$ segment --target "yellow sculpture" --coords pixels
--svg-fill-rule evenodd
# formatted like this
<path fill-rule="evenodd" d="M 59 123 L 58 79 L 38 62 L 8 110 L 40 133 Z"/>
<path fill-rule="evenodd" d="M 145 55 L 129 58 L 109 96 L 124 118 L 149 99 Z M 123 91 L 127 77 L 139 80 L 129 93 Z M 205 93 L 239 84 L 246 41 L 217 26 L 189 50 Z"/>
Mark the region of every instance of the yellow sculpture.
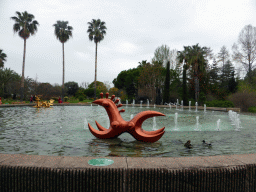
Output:
<path fill-rule="evenodd" d="M 35 99 L 37 103 L 36 106 L 32 106 L 36 108 L 46 107 L 47 108 L 53 105 L 54 101 L 54 100 L 51 99 L 48 104 L 48 102 L 47 101 L 41 102 L 40 103 L 40 98 L 37 96 L 36 95 L 36 99 Z"/>

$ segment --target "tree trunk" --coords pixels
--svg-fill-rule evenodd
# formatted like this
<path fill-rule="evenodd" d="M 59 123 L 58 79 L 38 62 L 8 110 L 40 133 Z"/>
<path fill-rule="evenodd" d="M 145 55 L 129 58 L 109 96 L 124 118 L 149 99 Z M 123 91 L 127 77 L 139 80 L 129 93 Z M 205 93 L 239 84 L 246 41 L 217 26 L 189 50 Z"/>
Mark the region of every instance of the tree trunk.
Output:
<path fill-rule="evenodd" d="M 23 101 L 24 95 L 24 77 L 25 65 L 25 61 L 26 47 L 26 36 L 24 39 L 24 51 L 23 58 L 22 73 L 21 85 L 20 92 L 20 101 Z"/>
<path fill-rule="evenodd" d="M 187 87 L 186 80 L 187 82 L 186 73 L 187 68 L 184 64 L 183 69 L 183 105 L 187 106 L 188 104 L 188 98 L 187 91 Z"/>
<path fill-rule="evenodd" d="M 195 81 L 195 101 L 198 102 L 199 94 L 199 82 L 198 77 L 196 74 Z"/>
<path fill-rule="evenodd" d="M 96 42 L 96 46 L 95 59 L 95 76 L 94 89 L 94 100 L 96 100 L 96 88 L 97 74 L 97 44 Z"/>
<path fill-rule="evenodd" d="M 163 104 L 165 103 L 169 103 L 170 93 L 170 61 L 168 61 L 166 68 L 167 69 L 165 81 L 164 93 L 163 100 Z"/>
<path fill-rule="evenodd" d="M 65 71 L 64 64 L 64 43 L 62 43 L 63 47 L 62 45 L 63 49 L 63 73 L 62 86 L 62 93 L 61 98 L 63 102 L 64 100 L 64 74 L 65 76 L 64 71 Z"/>

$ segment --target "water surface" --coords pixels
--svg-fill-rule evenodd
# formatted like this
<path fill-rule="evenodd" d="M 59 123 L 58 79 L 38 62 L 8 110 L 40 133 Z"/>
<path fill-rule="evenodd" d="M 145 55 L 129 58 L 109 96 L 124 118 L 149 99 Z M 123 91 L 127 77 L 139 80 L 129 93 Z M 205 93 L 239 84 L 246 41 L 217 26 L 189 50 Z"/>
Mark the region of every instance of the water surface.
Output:
<path fill-rule="evenodd" d="M 79 106 L 54 106 L 49 108 L 18 107 L 0 108 L 0 153 L 17 154 L 23 154 L 71 156 L 109 156 L 152 157 L 204 156 L 230 154 L 256 153 L 256 143 L 255 139 L 256 135 L 255 127 L 256 123 L 256 117 L 252 116 L 240 114 L 241 127 L 238 128 L 233 125 L 226 112 L 207 111 L 205 114 L 203 111 L 196 112 L 193 110 L 189 111 L 184 109 L 183 111 L 168 108 L 158 108 L 122 107 L 127 111 L 121 114 L 125 121 L 130 120 L 131 115 L 135 116 L 138 113 L 145 110 L 154 110 L 164 113 L 166 117 L 156 117 L 156 129 L 166 126 L 165 133 L 161 139 L 154 143 L 145 143 L 137 141 L 127 133 L 122 134 L 119 138 L 107 140 L 101 140 L 96 138 L 90 133 L 87 123 L 89 123 L 96 129 L 95 119 L 105 128 L 109 128 L 109 122 L 107 114 L 103 107 Z M 150 118 L 143 123 L 143 129 L 148 131 L 153 129 L 153 118 Z M 184 144 L 187 140 L 191 140 L 193 147 L 192 149 L 185 148 Z M 202 140 L 211 143 L 213 147 L 209 147 L 202 144 Z M 175 113 L 178 113 L 177 125 L 174 124 Z M 217 125 L 217 119 L 220 119 L 220 125 L 218 130 Z M 196 117 L 199 116 L 199 124 L 197 125 Z"/>

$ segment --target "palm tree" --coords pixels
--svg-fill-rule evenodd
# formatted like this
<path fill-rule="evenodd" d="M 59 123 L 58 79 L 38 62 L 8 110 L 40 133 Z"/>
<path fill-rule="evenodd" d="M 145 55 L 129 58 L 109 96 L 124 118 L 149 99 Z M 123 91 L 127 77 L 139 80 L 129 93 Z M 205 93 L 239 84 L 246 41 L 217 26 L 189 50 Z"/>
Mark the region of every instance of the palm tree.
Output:
<path fill-rule="evenodd" d="M 0 49 L 0 68 L 4 67 L 4 61 L 6 61 L 6 59 L 5 59 L 7 56 L 5 53 L 4 54 L 2 49 Z"/>
<path fill-rule="evenodd" d="M 205 47 L 200 47 L 197 43 L 196 45 L 184 47 L 184 51 L 180 52 L 178 58 L 180 62 L 182 62 L 184 58 L 185 64 L 183 67 L 183 78 L 185 82 L 186 76 L 186 70 L 192 67 L 193 75 L 194 75 L 195 89 L 195 99 L 197 103 L 199 96 L 199 72 L 205 72 L 206 67 L 207 63 L 206 57 L 209 56 L 211 57 L 211 51 L 209 48 Z M 184 83 L 184 87 L 185 89 L 185 85 Z M 183 90 L 185 91 L 184 93 L 187 91 Z"/>
<path fill-rule="evenodd" d="M 30 35 L 34 35 L 37 30 L 37 25 L 39 25 L 39 24 L 36 20 L 32 20 L 34 19 L 34 15 L 27 13 L 27 11 L 21 13 L 17 11 L 16 14 L 18 15 L 10 18 L 15 21 L 15 25 L 14 23 L 13 28 L 14 32 L 18 32 L 19 36 L 24 39 L 24 52 L 23 56 L 22 75 L 21 84 L 20 95 L 21 95 L 20 99 L 21 101 L 23 100 L 24 92 L 24 76 L 25 62 L 26 44 L 26 39 L 28 39 Z"/>
<path fill-rule="evenodd" d="M 95 62 L 95 73 L 94 90 L 94 100 L 96 100 L 96 90 L 97 72 L 97 45 L 100 41 L 104 39 L 104 35 L 106 34 L 106 29 L 105 22 L 98 19 L 99 20 L 92 19 L 92 22 L 88 22 L 89 26 L 87 32 L 88 34 L 89 32 L 89 38 L 92 42 L 93 39 L 96 45 Z"/>
<path fill-rule="evenodd" d="M 63 72 L 62 89 L 62 93 L 61 98 L 63 102 L 64 92 L 64 70 L 65 72 L 64 67 L 64 44 L 71 36 L 72 38 L 72 33 L 73 27 L 69 26 L 68 25 L 68 21 L 57 21 L 57 24 L 52 25 L 55 27 L 55 28 L 54 32 L 57 38 L 62 43 L 63 53 Z"/>

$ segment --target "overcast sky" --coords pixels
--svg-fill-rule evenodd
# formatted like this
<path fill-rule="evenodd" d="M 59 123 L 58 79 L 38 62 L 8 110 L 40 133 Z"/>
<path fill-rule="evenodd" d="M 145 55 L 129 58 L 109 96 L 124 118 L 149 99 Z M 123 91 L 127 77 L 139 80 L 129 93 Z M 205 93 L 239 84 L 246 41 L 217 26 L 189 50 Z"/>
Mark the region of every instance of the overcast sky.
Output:
<path fill-rule="evenodd" d="M 146 60 L 150 61 L 153 58 L 155 49 L 164 44 L 168 45 L 172 49 L 183 50 L 183 46 L 191 46 L 199 43 L 200 46 L 211 47 L 216 55 L 224 44 L 232 54 L 231 46 L 237 41 L 240 32 L 244 26 L 250 24 L 256 27 L 256 4 L 255 0 L 162 0 L 155 1 L 147 0 L 131 0 L 127 1 L 113 0 L 13 0 L 0 0 L 0 47 L 7 55 L 7 62 L 5 62 L 5 67 L 10 68 L 21 75 L 22 69 L 23 52 L 24 42 L 17 34 L 13 32 L 13 27 L 14 21 L 9 18 L 16 15 L 16 11 L 22 12 L 26 11 L 35 16 L 35 20 L 39 22 L 38 32 L 27 40 L 25 68 L 25 76 L 35 79 L 37 74 L 38 82 L 48 82 L 52 84 L 62 84 L 62 44 L 58 41 L 54 35 L 54 27 L 52 26 L 57 20 L 68 21 L 69 25 L 73 27 L 73 37 L 65 43 L 65 82 L 74 81 L 80 85 L 83 81 L 91 83 L 94 79 L 95 69 L 95 43 L 89 40 L 87 31 L 89 22 L 93 19 L 100 19 L 106 23 L 107 29 L 105 39 L 98 44 L 98 65 L 97 80 L 103 82 L 107 81 L 111 83 L 121 71 L 137 67 L 139 62 Z"/>

